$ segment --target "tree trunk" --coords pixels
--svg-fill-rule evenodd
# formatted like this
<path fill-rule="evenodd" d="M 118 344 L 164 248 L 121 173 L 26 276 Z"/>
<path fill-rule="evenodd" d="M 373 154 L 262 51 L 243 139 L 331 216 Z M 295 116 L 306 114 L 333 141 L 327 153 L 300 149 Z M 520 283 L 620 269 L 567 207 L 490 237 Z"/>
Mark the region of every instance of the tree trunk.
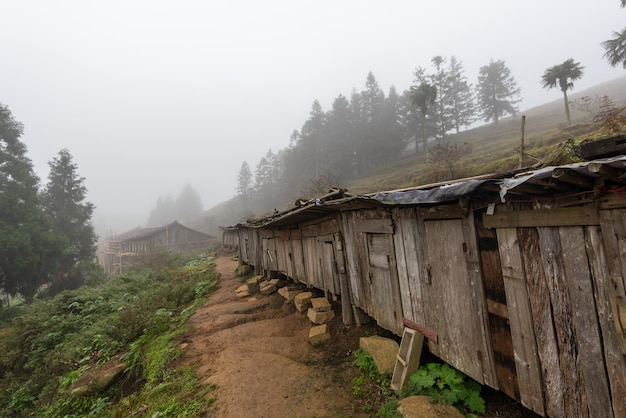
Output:
<path fill-rule="evenodd" d="M 424 112 L 422 115 L 422 137 L 424 148 L 424 149 L 426 160 L 428 160 L 428 146 L 427 141 L 428 143 L 426 124 L 426 116 Z"/>
<path fill-rule="evenodd" d="M 566 90 L 563 91 L 564 95 L 564 102 L 568 126 L 571 126 L 571 122 L 569 105 Z"/>

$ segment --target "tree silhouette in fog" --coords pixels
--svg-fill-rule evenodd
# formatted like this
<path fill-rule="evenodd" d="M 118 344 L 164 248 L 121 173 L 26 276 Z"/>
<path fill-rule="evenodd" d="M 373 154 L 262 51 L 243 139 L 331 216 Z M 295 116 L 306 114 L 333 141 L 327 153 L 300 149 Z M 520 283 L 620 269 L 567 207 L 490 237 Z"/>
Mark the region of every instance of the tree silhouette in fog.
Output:
<path fill-rule="evenodd" d="M 483 120 L 487 122 L 493 121 L 497 124 L 499 120 L 506 115 L 515 115 L 518 109 L 515 105 L 519 102 L 520 90 L 510 70 L 502 60 L 492 61 L 487 65 L 480 68 L 478 77 L 477 94 L 477 106 Z"/>
<path fill-rule="evenodd" d="M 559 87 L 559 89 L 563 92 L 565 111 L 569 127 L 571 125 L 571 121 L 569 103 L 567 93 L 567 91 L 574 87 L 573 81 L 580 79 L 583 75 L 583 68 L 578 61 L 577 63 L 571 58 L 562 63 L 553 66 L 546 69 L 542 77 L 542 86 L 547 89 Z"/>

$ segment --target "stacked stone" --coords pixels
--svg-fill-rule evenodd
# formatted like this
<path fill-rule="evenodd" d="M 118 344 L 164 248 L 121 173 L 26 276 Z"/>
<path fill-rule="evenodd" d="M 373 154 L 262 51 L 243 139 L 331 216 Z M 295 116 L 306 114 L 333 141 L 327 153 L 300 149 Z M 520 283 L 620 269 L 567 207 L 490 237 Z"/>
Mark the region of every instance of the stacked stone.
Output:
<path fill-rule="evenodd" d="M 311 299 L 311 307 L 308 309 L 307 314 L 308 318 L 315 324 L 324 324 L 328 322 L 336 316 L 329 301 L 326 298 L 322 297 L 320 298 L 315 298 Z"/>
<path fill-rule="evenodd" d="M 284 297 L 287 303 L 292 303 L 297 295 L 305 291 L 305 286 L 301 284 L 294 284 L 292 285 L 288 285 L 281 288 L 278 291 L 279 294 Z"/>
<path fill-rule="evenodd" d="M 307 316 L 313 324 L 318 324 L 312 327 L 309 332 L 309 343 L 314 346 L 322 344 L 329 341 L 331 338 L 328 328 L 328 323 L 335 315 L 330 302 L 324 297 L 310 299 L 312 305 L 307 311 Z"/>
<path fill-rule="evenodd" d="M 241 298 L 248 297 L 259 289 L 259 282 L 263 276 L 255 276 L 255 277 L 248 279 L 245 284 L 239 287 L 234 291 L 237 297 Z"/>
<path fill-rule="evenodd" d="M 261 294 L 265 295 L 269 295 L 277 291 L 277 285 L 279 281 L 279 279 L 272 279 L 263 282 L 259 284 L 259 290 Z"/>
<path fill-rule="evenodd" d="M 311 305 L 311 300 L 313 296 L 312 292 L 301 292 L 294 297 L 294 304 L 298 312 L 305 312 Z"/>

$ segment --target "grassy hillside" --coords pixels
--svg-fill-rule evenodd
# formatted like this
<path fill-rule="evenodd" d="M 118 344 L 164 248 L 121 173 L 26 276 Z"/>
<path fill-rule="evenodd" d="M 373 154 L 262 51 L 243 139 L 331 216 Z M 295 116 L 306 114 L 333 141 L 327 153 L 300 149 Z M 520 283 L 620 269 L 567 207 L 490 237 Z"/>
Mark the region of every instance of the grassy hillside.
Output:
<path fill-rule="evenodd" d="M 526 115 L 525 132 L 525 149 L 528 154 L 538 159 L 525 158 L 525 166 L 568 163 L 568 156 L 559 152 L 559 145 L 569 140 L 578 143 L 582 140 L 598 136 L 598 125 L 592 122 L 592 114 L 571 108 L 572 127 L 567 127 L 562 98 L 546 104 L 522 111 L 517 116 L 501 119 L 498 125 L 490 124 L 479 126 L 448 137 L 446 141 L 450 143 L 467 143 L 470 148 L 469 154 L 458 162 L 458 168 L 455 178 L 460 178 L 485 174 L 507 172 L 518 168 L 520 155 L 514 151 L 520 144 L 521 115 Z M 448 179 L 442 173 L 427 169 L 423 154 L 416 155 L 410 153 L 394 163 L 381 168 L 367 177 L 355 180 L 343 186 L 347 188 L 351 194 L 360 194 L 411 187 Z M 570 95 L 570 100 L 577 100 L 584 96 L 592 97 L 608 95 L 617 107 L 626 107 L 626 76 L 625 76 Z M 203 231 L 202 225 L 208 225 L 207 219 L 211 219 L 212 226 L 226 226 L 235 224 L 241 220 L 237 217 L 240 211 L 235 200 L 231 199 L 207 210 L 196 224 Z M 207 232 L 216 234 L 220 232 L 216 228 Z M 287 203 L 280 208 L 287 209 L 290 203 Z"/>
<path fill-rule="evenodd" d="M 176 369 L 175 360 L 183 353 L 178 347 L 180 336 L 188 329 L 186 321 L 217 287 L 217 278 L 212 257 L 202 253 L 187 260 L 178 254 L 162 253 L 146 258 L 146 263 L 123 275 L 97 281 L 76 290 L 63 292 L 55 297 L 0 310 L 0 394 L 0 417 L 35 416 L 39 417 L 134 416 L 143 410 L 147 416 L 159 417 L 202 416 L 210 403 L 203 396 L 211 389 L 197 383 L 192 369 Z"/>

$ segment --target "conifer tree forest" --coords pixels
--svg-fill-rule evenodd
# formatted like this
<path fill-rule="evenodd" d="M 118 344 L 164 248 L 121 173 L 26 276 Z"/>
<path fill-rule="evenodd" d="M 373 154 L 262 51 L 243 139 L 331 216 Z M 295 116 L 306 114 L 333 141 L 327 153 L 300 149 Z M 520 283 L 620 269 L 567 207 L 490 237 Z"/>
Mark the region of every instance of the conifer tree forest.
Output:
<path fill-rule="evenodd" d="M 245 161 L 238 176 L 237 193 L 243 217 L 272 210 L 283 202 L 288 202 L 297 197 L 308 198 L 326 193 L 330 187 L 339 187 L 353 179 L 366 176 L 375 170 L 400 158 L 403 152 L 413 148 L 414 152 L 428 158 L 428 149 L 435 145 L 444 143 L 447 135 L 468 127 L 479 120 L 497 123 L 500 118 L 517 113 L 516 105 L 520 100 L 520 91 L 506 63 L 500 60 L 480 68 L 477 85 L 472 85 L 467 79 L 462 62 L 455 57 L 435 56 L 429 68 L 417 67 L 413 73 L 413 85 L 401 93 L 392 85 L 388 92 L 383 91 L 372 71 L 367 75 L 363 90 L 353 89 L 349 97 L 339 94 L 332 102 L 330 109 L 324 110 L 317 99 L 313 102 L 308 118 L 299 130 L 293 130 L 288 148 L 274 152 L 269 149 L 252 170 Z"/>
<path fill-rule="evenodd" d="M 91 224 L 93 205 L 85 200 L 86 188 L 69 151 L 64 149 L 49 162 L 50 171 L 47 183 L 40 189 L 39 180 L 27 155 L 27 148 L 20 138 L 23 133 L 24 126 L 15 119 L 7 106 L 0 103 L 0 308 L 12 297 L 19 296 L 30 301 L 45 288 L 49 292 L 80 286 L 85 276 L 95 269 L 96 235 Z"/>

